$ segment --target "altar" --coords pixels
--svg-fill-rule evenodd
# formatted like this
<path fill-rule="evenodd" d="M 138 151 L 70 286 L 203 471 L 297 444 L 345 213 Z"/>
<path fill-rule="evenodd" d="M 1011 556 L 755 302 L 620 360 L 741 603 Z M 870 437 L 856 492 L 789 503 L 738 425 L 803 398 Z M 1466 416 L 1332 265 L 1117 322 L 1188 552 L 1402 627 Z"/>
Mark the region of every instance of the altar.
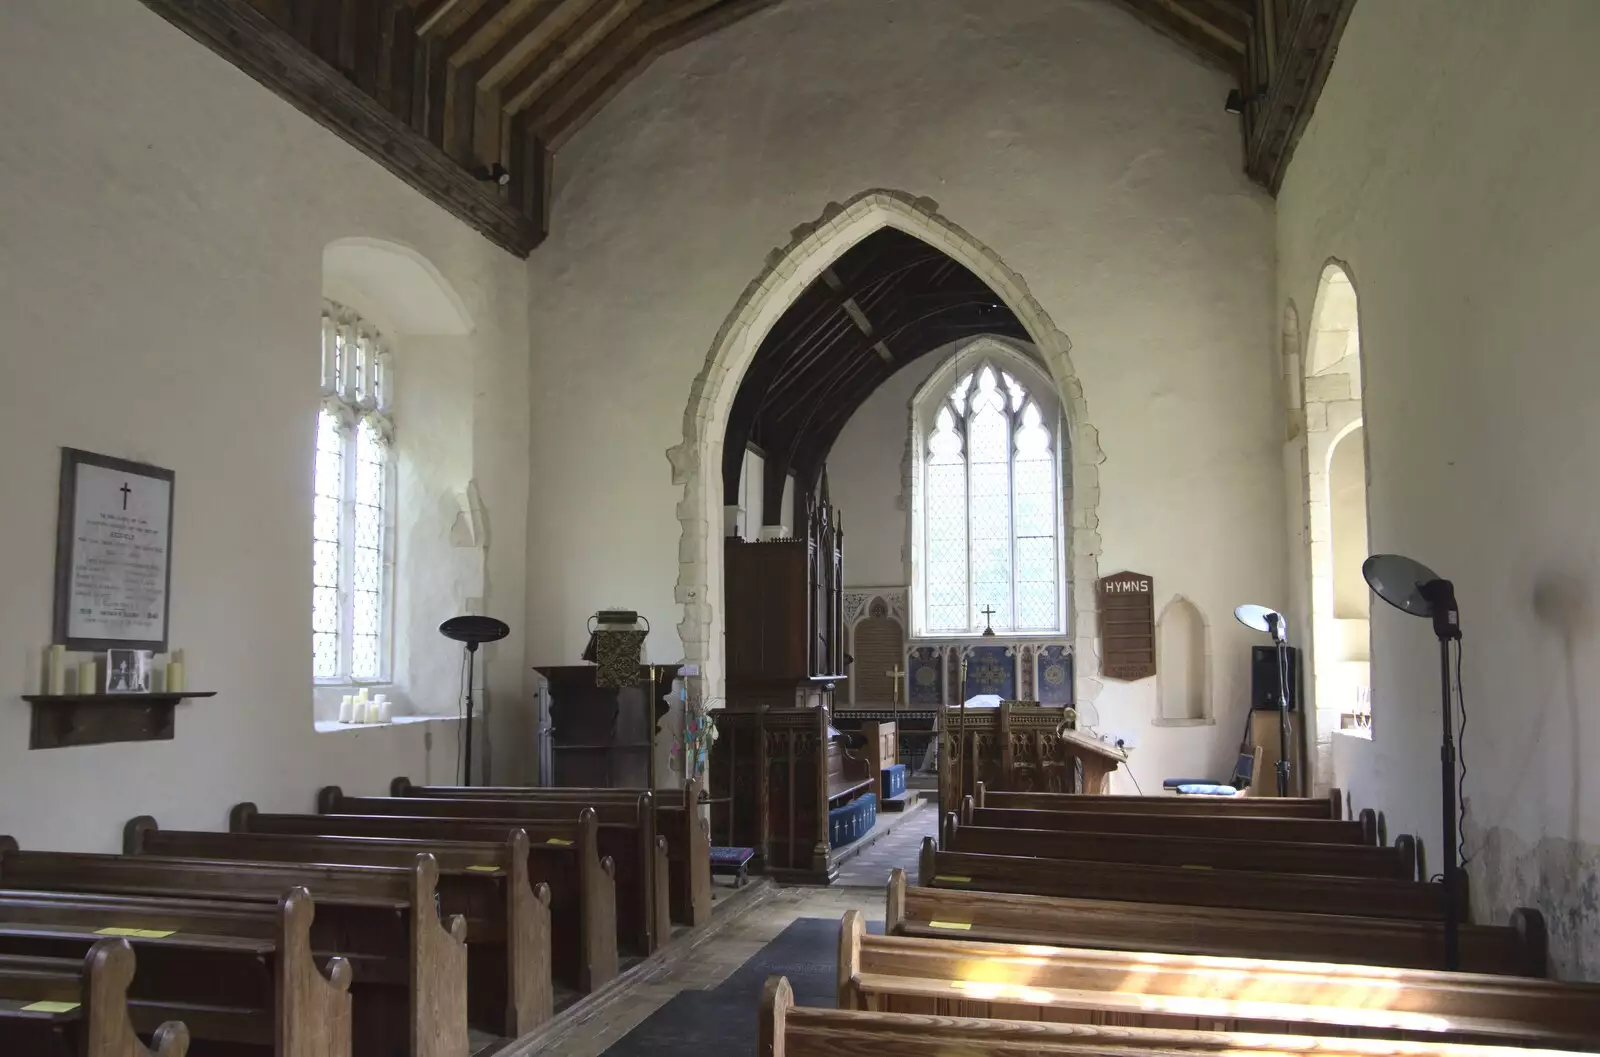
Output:
<path fill-rule="evenodd" d="M 963 795 L 972 794 L 980 780 L 988 790 L 1099 794 L 1109 792 L 1109 775 L 1128 758 L 1126 751 L 1081 731 L 1067 728 L 1068 709 L 1032 702 L 1002 700 L 992 707 L 945 706 L 941 712 L 940 811 L 958 810 Z"/>

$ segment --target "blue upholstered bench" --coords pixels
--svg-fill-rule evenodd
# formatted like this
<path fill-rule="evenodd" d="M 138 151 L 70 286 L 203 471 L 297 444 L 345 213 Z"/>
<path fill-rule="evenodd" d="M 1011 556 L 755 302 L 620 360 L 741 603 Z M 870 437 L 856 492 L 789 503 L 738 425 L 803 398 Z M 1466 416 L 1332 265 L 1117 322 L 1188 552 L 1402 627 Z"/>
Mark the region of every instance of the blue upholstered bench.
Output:
<path fill-rule="evenodd" d="M 829 835 L 830 847 L 837 847 L 851 843 L 863 836 L 875 825 L 877 814 L 877 796 L 867 793 L 853 801 L 829 811 Z"/>
<path fill-rule="evenodd" d="M 747 867 L 754 855 L 754 849 L 742 847 L 714 847 L 710 849 L 711 870 L 713 874 L 722 874 L 733 873 L 735 877 L 735 887 L 741 887 L 747 882 Z"/>
<path fill-rule="evenodd" d="M 882 789 L 886 798 L 897 797 L 905 793 L 908 779 L 908 768 L 903 764 L 893 764 L 883 769 L 881 773 Z"/>

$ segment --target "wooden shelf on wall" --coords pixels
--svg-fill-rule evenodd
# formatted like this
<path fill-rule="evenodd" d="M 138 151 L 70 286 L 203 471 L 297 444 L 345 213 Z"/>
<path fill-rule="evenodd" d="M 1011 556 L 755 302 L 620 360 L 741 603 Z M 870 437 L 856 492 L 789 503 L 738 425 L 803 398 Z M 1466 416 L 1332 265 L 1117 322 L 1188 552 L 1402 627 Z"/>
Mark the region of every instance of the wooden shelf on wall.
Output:
<path fill-rule="evenodd" d="M 174 708 L 182 700 L 216 697 L 216 691 L 188 691 L 176 693 L 21 695 L 32 708 L 30 749 L 43 749 L 120 742 L 171 740 L 174 736 Z"/>

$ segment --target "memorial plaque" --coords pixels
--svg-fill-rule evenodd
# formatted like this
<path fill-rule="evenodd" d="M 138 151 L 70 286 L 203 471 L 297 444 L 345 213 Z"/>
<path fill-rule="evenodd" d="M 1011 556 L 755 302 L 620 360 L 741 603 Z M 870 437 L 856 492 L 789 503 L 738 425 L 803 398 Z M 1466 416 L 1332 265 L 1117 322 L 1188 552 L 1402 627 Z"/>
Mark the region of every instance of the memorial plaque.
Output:
<path fill-rule="evenodd" d="M 174 474 L 164 469 L 68 448 L 63 450 L 59 505 L 55 598 L 55 641 L 75 650 L 139 649 L 162 653 L 167 647 Z"/>
<path fill-rule="evenodd" d="M 1153 578 L 1147 575 L 1126 571 L 1100 578 L 1097 584 L 1102 654 L 1102 674 L 1107 678 L 1122 681 L 1135 681 L 1156 675 Z"/>

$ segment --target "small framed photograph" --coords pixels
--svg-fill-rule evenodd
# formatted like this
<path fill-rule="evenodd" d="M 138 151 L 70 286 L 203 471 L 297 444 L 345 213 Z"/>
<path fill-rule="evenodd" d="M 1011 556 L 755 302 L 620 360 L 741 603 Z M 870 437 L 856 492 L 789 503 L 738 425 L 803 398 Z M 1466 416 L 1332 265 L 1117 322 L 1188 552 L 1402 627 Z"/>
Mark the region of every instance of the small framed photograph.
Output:
<path fill-rule="evenodd" d="M 153 652 L 148 650 L 112 649 L 106 652 L 106 673 L 105 692 L 109 694 L 145 694 L 151 692 L 151 676 L 153 664 Z"/>

